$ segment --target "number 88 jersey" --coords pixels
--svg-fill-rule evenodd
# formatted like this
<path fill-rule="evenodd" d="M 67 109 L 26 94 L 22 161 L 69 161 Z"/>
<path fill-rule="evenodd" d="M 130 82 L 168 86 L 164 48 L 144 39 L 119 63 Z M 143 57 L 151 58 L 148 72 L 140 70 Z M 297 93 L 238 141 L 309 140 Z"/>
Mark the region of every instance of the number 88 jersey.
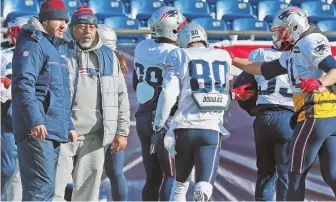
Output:
<path fill-rule="evenodd" d="M 155 109 L 159 94 L 160 94 L 162 86 L 162 70 L 166 55 L 170 50 L 177 48 L 175 45 L 166 43 L 157 43 L 151 39 L 146 39 L 139 43 L 136 47 L 134 53 L 134 65 L 133 86 L 136 91 L 137 100 L 141 106 L 148 106 L 153 104 L 153 109 Z"/>

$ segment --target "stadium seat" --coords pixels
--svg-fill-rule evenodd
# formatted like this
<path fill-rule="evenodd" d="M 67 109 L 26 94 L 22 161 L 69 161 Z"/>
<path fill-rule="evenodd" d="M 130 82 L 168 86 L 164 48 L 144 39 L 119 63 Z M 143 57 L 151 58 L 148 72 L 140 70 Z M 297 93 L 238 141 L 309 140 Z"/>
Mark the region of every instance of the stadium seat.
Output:
<path fill-rule="evenodd" d="M 37 0 L 2 0 L 1 3 L 1 5 L 2 17 L 7 20 L 10 20 L 16 17 L 28 15 L 33 15 L 37 16 L 39 12 L 39 4 Z"/>
<path fill-rule="evenodd" d="M 191 0 L 187 1 L 181 0 L 176 0 L 178 1 L 174 1 L 174 7 L 175 7 L 180 10 L 187 19 L 190 20 L 195 18 L 210 17 L 210 11 L 208 3 L 200 1 L 195 1 Z"/>
<path fill-rule="evenodd" d="M 228 30 L 225 22 L 221 20 L 216 20 L 209 17 L 207 18 L 196 18 L 192 20 L 191 21 L 191 22 L 200 24 L 202 27 L 208 31 L 209 30 L 213 30 L 224 31 Z M 222 40 L 229 39 L 229 37 L 224 35 L 208 35 L 208 39 L 211 40 Z"/>
<path fill-rule="evenodd" d="M 173 6 L 174 0 L 165 0 L 163 1 L 167 4 L 165 5 Z"/>
<path fill-rule="evenodd" d="M 256 19 L 235 19 L 232 24 L 232 29 L 235 31 L 269 31 L 269 27 L 268 23 L 264 22 L 265 21 L 260 21 Z M 271 36 L 255 36 L 255 40 L 272 40 Z M 248 39 L 251 37 L 247 36 L 239 36 L 238 39 Z"/>
<path fill-rule="evenodd" d="M 315 23 L 322 20 L 336 20 L 335 10 L 335 6 L 332 4 L 328 4 L 317 1 L 313 1 L 309 2 L 305 2 L 301 4 L 301 7 L 306 13 L 310 22 Z"/>
<path fill-rule="evenodd" d="M 71 16 L 74 11 L 75 11 L 77 7 L 83 4 L 84 3 L 80 0 L 63 0 L 63 1 L 66 5 L 68 9 L 70 16 Z"/>
<path fill-rule="evenodd" d="M 216 7 L 217 19 L 220 20 L 222 19 L 226 21 L 230 21 L 235 19 L 244 18 L 254 18 L 254 16 L 252 6 L 250 3 L 241 2 L 237 2 L 237 0 L 219 0 L 216 5 Z"/>
<path fill-rule="evenodd" d="M 149 19 L 154 12 L 159 8 L 165 6 L 165 3 L 162 1 L 164 0 L 132 0 L 130 4 L 130 10 L 131 16 L 133 19 L 137 19 L 141 21 L 145 21 Z"/>
<path fill-rule="evenodd" d="M 330 3 L 330 1 L 332 2 L 332 0 L 296 0 L 292 0 L 289 2 L 295 6 L 300 6 L 302 3 L 307 2 L 314 1 L 317 2 L 315 1 L 326 3 Z"/>
<path fill-rule="evenodd" d="M 126 16 L 114 16 L 116 17 L 111 17 L 105 18 L 104 23 L 105 24 L 110 26 L 114 29 L 131 29 L 136 30 L 140 28 L 140 22 L 136 19 L 132 19 Z M 118 34 L 118 40 L 123 40 L 129 42 L 136 42 L 144 38 L 144 36 L 140 34 Z"/>
<path fill-rule="evenodd" d="M 216 4 L 218 0 L 207 0 L 205 1 L 209 4 L 211 4 L 215 5 Z"/>
<path fill-rule="evenodd" d="M 250 3 L 254 6 L 259 5 L 257 4 L 263 0 L 239 0 L 242 1 L 249 2 Z M 288 3 L 288 4 L 292 1 L 290 0 L 270 0 L 272 1 L 276 1 L 284 3 Z"/>
<path fill-rule="evenodd" d="M 268 1 L 263 1 L 259 2 L 258 7 L 258 19 L 262 21 L 272 22 L 273 20 L 274 15 L 276 15 L 280 9 L 286 8 L 291 5 L 278 1 L 266 0 Z"/>
<path fill-rule="evenodd" d="M 108 17 L 115 16 L 124 16 L 126 15 L 124 3 L 118 0 L 89 0 L 88 2 L 88 6 L 94 11 L 98 19 L 101 21 L 106 18 Z"/>
<path fill-rule="evenodd" d="M 336 32 L 336 20 L 325 20 L 318 22 L 317 25 L 320 29 L 321 31 L 326 32 L 330 31 L 335 32 Z M 331 41 L 336 41 L 336 37 L 329 37 L 327 38 Z"/>

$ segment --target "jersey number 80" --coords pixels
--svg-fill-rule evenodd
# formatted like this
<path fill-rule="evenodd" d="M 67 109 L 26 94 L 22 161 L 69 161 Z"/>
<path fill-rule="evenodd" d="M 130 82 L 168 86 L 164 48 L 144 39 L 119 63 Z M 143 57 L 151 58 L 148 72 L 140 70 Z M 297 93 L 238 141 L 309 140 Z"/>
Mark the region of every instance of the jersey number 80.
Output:
<path fill-rule="evenodd" d="M 190 78 L 191 76 L 190 85 L 192 91 L 202 91 L 208 93 L 215 89 L 218 93 L 223 93 L 228 91 L 228 84 L 227 86 L 229 75 L 229 64 L 225 61 L 220 61 L 216 60 L 210 63 L 201 59 L 199 60 L 191 60 L 188 65 L 189 73 Z"/>

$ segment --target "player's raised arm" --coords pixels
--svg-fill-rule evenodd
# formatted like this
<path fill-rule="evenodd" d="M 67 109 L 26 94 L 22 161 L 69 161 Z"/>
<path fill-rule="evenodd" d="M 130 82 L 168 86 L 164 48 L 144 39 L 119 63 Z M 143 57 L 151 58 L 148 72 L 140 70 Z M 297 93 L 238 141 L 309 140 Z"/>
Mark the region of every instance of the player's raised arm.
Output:
<path fill-rule="evenodd" d="M 280 75 L 285 74 L 287 73 L 287 69 L 282 66 L 279 59 L 268 62 L 251 62 L 246 59 L 242 58 L 235 57 L 235 56 L 231 49 L 227 47 L 222 46 L 220 47 L 214 47 L 216 48 L 226 50 L 230 55 L 232 59 L 232 65 L 233 65 L 242 70 L 248 73 L 256 75 L 261 75 L 265 77 L 266 79 L 270 79 Z"/>

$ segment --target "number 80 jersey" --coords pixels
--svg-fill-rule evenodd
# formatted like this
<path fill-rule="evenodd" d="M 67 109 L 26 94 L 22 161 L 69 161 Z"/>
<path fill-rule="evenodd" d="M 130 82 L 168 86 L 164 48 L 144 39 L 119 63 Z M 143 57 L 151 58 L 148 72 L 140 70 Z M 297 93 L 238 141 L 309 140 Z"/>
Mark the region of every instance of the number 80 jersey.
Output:
<path fill-rule="evenodd" d="M 169 113 L 166 109 L 166 105 L 174 105 L 172 95 L 179 96 L 178 104 L 178 108 L 173 118 L 170 126 L 170 130 L 181 128 L 208 129 L 217 131 L 225 136 L 229 135 L 228 131 L 223 127 L 223 121 L 224 109 L 219 110 L 217 103 L 223 103 L 228 97 L 230 73 L 232 60 L 229 54 L 225 51 L 212 48 L 198 48 L 175 49 L 167 55 L 166 66 L 163 73 L 164 77 L 163 87 L 165 95 L 165 100 L 163 101 L 161 93 L 159 102 L 156 113 L 155 125 L 163 125 L 161 120 L 165 120 Z M 202 109 L 194 95 L 199 94 L 203 95 L 201 101 L 204 104 L 210 104 L 208 109 Z M 223 95 L 223 97 L 217 96 L 215 95 Z"/>
<path fill-rule="evenodd" d="M 141 106 L 147 106 L 153 104 L 153 109 L 157 108 L 156 107 L 156 103 L 162 87 L 162 70 L 166 55 L 170 50 L 177 48 L 175 45 L 166 43 L 157 43 L 151 39 L 146 39 L 139 43 L 136 47 L 134 53 L 134 75 L 133 76 L 137 83 L 135 89 L 136 87 L 136 92 L 137 100 Z"/>

